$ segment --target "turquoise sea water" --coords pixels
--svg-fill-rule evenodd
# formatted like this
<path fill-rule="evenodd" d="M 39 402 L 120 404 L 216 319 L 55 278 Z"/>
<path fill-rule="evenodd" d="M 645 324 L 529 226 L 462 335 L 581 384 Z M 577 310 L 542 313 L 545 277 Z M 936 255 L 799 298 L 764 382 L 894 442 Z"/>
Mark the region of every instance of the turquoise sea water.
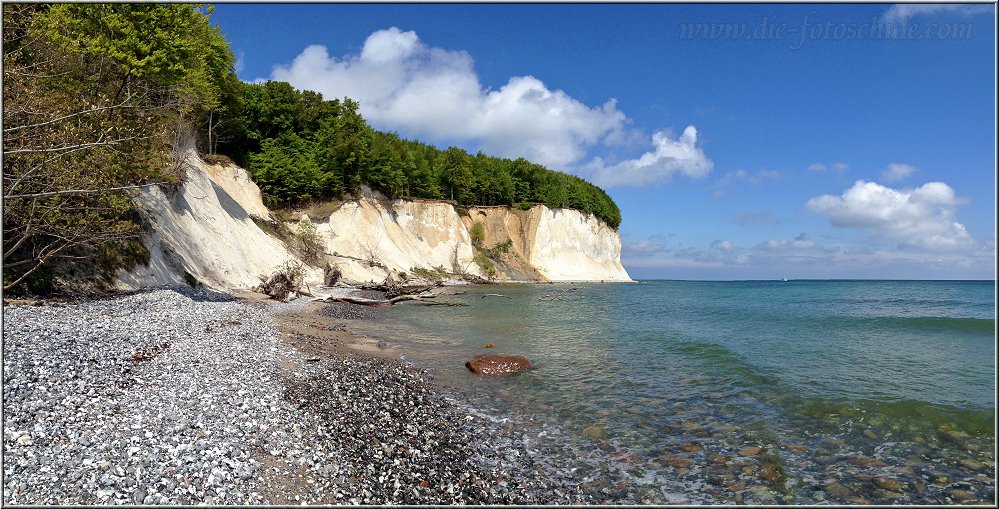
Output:
<path fill-rule="evenodd" d="M 704 282 L 657 281 L 628 284 L 498 285 L 453 288 L 443 299 L 468 304 L 463 307 L 427 307 L 408 303 L 385 311 L 380 319 L 360 325 L 368 335 L 385 338 L 402 357 L 426 368 L 462 400 L 490 415 L 507 417 L 536 436 L 537 447 L 573 468 L 580 481 L 610 502 L 819 503 L 829 502 L 946 503 L 968 500 L 993 501 L 995 496 L 995 287 L 993 282 L 866 281 Z M 513 353 L 528 356 L 536 369 L 514 377 L 482 378 L 467 372 L 462 363 L 476 353 Z"/>

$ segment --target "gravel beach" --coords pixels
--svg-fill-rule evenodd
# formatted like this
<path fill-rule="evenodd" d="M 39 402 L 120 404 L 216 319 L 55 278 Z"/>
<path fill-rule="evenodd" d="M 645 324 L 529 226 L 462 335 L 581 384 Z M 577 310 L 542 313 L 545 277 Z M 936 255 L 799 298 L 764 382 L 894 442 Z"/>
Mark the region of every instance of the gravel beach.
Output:
<path fill-rule="evenodd" d="M 283 304 L 239 301 L 230 296 L 185 288 L 151 290 L 111 299 L 41 306 L 5 305 L 3 311 L 3 504 L 312 504 L 591 503 L 571 480 L 545 473 L 513 431 L 499 428 L 496 419 L 468 411 L 442 395 L 423 372 L 395 360 L 357 354 L 328 335 L 348 334 L 346 325 L 326 326 L 325 335 L 277 325 L 275 318 L 302 313 L 310 303 L 306 298 Z M 352 318 L 349 310 L 326 310 L 333 317 Z"/>

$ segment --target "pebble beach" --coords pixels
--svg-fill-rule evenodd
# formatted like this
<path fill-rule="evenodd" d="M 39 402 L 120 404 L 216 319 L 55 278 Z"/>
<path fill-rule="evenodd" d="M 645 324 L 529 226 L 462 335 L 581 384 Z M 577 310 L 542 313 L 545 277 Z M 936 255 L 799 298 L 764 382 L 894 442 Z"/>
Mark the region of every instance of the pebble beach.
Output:
<path fill-rule="evenodd" d="M 437 389 L 428 374 L 400 361 L 354 351 L 329 338 L 328 334 L 349 334 L 347 321 L 326 328 L 327 336 L 312 336 L 299 329 L 279 328 L 277 318 L 301 313 L 311 303 L 305 298 L 282 304 L 239 300 L 227 295 L 183 287 L 155 289 L 113 298 L 65 304 L 3 306 L 3 504 L 320 504 L 583 503 L 592 502 L 566 474 L 542 469 L 517 432 L 493 417 L 471 412 Z M 327 315 L 349 319 L 366 311 L 326 308 Z"/>

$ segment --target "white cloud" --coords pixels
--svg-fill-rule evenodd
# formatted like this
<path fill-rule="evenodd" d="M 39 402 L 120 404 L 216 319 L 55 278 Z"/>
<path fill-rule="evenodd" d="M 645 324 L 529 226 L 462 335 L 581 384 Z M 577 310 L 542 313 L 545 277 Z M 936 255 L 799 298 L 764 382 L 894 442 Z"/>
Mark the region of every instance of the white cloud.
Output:
<path fill-rule="evenodd" d="M 797 248 L 811 248 L 816 246 L 815 240 L 812 240 L 809 234 L 803 232 L 798 236 L 794 240 L 792 245 Z"/>
<path fill-rule="evenodd" d="M 807 207 L 815 212 L 827 215 L 834 226 L 865 229 L 876 235 L 892 239 L 904 246 L 917 246 L 930 249 L 944 249 L 968 247 L 972 244 L 972 239 L 963 224 L 955 220 L 956 207 L 965 201 L 957 197 L 951 187 L 941 182 L 929 182 L 918 188 L 898 190 L 875 183 L 859 180 L 840 196 L 824 195 L 808 199 Z"/>
<path fill-rule="evenodd" d="M 622 247 L 622 255 L 626 257 L 631 256 L 646 256 L 668 252 L 670 249 L 660 235 L 654 235 L 645 240 L 641 240 L 626 242 Z"/>
<path fill-rule="evenodd" d="M 917 171 L 919 170 L 914 166 L 908 164 L 898 163 L 891 163 L 882 174 L 882 179 L 888 182 L 897 182 L 905 179 Z"/>
<path fill-rule="evenodd" d="M 693 126 L 688 126 L 679 138 L 673 139 L 663 131 L 656 132 L 651 139 L 655 150 L 645 153 L 637 159 L 626 160 L 606 167 L 602 158 L 596 158 L 590 163 L 582 168 L 582 172 L 588 176 L 596 185 L 605 187 L 622 186 L 638 186 L 670 180 L 675 173 L 681 173 L 693 178 L 702 177 L 711 171 L 713 163 L 697 145 L 697 129 Z"/>
<path fill-rule="evenodd" d="M 245 52 L 240 52 L 238 57 L 234 63 L 233 69 L 237 74 L 242 71 L 245 67 Z"/>
<path fill-rule="evenodd" d="M 271 79 L 290 82 L 295 88 L 315 90 L 327 97 L 350 97 L 360 102 L 362 114 L 375 126 L 435 142 L 477 141 L 485 152 L 506 157 L 524 157 L 557 169 L 577 163 L 596 144 L 621 138 L 628 120 L 612 99 L 600 106 L 589 107 L 560 90 L 552 90 L 533 76 L 515 76 L 499 89 L 488 89 L 481 84 L 475 71 L 472 57 L 466 52 L 431 47 L 422 43 L 416 33 L 393 27 L 371 33 L 359 54 L 338 58 L 330 56 L 326 47 L 318 45 L 309 46 L 289 64 L 276 66 L 271 73 Z M 689 147 L 686 135 L 675 141 L 658 132 L 653 139 L 656 145 L 651 172 L 671 167 L 668 160 L 684 161 L 697 134 L 692 129 Z M 634 166 L 623 165 L 617 173 L 640 173 L 640 163 L 650 163 L 644 155 Z M 701 168 L 680 162 L 678 168 Z"/>
<path fill-rule="evenodd" d="M 721 240 L 719 239 L 714 241 L 710 245 L 710 247 L 725 252 L 731 251 L 736 248 L 730 241 L 726 240 Z"/>
<path fill-rule="evenodd" d="M 896 4 L 887 9 L 882 18 L 884 22 L 899 22 L 912 16 L 932 14 L 943 12 L 952 12 L 967 15 L 990 12 L 991 7 L 986 5 L 950 4 Z"/>

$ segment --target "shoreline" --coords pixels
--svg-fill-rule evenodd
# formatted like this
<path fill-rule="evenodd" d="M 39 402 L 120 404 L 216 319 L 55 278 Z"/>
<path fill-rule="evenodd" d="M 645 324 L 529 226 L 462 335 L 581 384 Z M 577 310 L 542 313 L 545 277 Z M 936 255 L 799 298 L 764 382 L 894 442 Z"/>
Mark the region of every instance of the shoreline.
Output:
<path fill-rule="evenodd" d="M 517 433 L 457 406 L 430 379 L 428 373 L 382 353 L 345 326 L 333 326 L 313 314 L 321 305 L 301 298 L 287 303 L 266 302 L 239 292 L 231 296 L 181 287 L 152 289 L 116 297 L 54 306 L 4 305 L 4 503 L 253 504 L 290 504 L 593 503 L 568 481 L 548 478 L 527 452 L 499 435 Z"/>

